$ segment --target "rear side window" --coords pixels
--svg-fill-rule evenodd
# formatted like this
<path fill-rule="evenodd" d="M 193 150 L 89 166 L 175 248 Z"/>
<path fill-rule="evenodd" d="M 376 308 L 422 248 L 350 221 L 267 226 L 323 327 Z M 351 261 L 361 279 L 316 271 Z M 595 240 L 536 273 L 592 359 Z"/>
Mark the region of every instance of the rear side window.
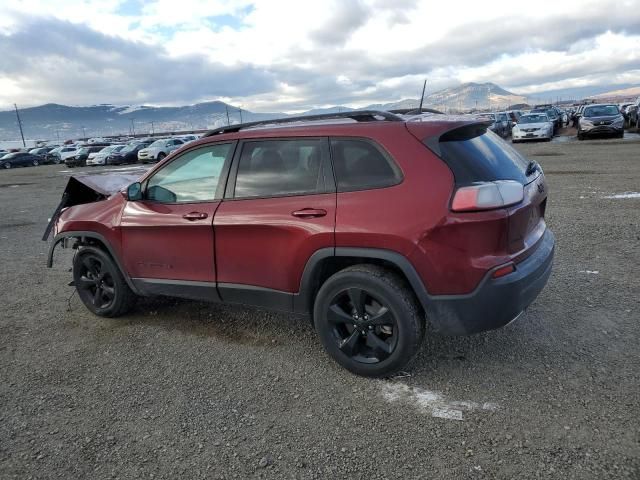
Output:
<path fill-rule="evenodd" d="M 323 163 L 323 157 L 326 157 L 326 140 L 314 139 L 297 139 L 291 140 L 250 141 L 243 144 L 237 171 L 234 198 L 266 197 L 303 195 L 326 192 Z"/>
<path fill-rule="evenodd" d="M 338 192 L 380 188 L 396 185 L 402 181 L 402 175 L 400 170 L 387 153 L 370 141 L 359 139 L 347 139 L 333 138 L 331 142 L 332 157 Z"/>
<path fill-rule="evenodd" d="M 454 174 L 456 184 L 460 186 L 467 185 L 477 182 L 483 182 L 499 180 L 515 180 L 524 184 L 527 183 L 525 174 L 528 163 L 520 153 L 506 143 L 497 135 L 481 126 L 473 125 L 472 126 L 456 129 L 441 136 L 436 148 L 440 157 L 445 161 Z M 427 138 L 426 143 L 431 147 L 431 142 Z"/>

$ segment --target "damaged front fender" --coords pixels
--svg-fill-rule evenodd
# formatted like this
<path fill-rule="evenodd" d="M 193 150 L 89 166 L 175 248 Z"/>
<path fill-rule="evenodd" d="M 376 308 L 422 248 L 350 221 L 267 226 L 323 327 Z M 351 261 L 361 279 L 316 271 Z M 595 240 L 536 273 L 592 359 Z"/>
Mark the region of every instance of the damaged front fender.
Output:
<path fill-rule="evenodd" d="M 79 175 L 70 177 L 64 191 L 60 202 L 54 211 L 42 237 L 42 241 L 47 241 L 54 226 L 59 216 L 63 209 L 77 205 L 100 201 L 119 191 L 138 180 L 140 176 L 139 174 L 124 174 L 110 175 Z"/>

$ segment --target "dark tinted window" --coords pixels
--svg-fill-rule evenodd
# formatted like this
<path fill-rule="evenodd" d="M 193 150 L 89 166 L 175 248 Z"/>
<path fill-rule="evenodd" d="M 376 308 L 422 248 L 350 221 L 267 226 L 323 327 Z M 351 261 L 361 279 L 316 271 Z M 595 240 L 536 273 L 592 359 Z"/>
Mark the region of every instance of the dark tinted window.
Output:
<path fill-rule="evenodd" d="M 369 141 L 354 139 L 331 139 L 332 156 L 338 191 L 340 192 L 373 188 L 380 188 L 398 184 L 402 179 L 400 170 L 382 150 Z"/>
<path fill-rule="evenodd" d="M 323 141 L 318 139 L 301 139 L 299 140 L 277 140 L 248 142 L 243 145 L 238 168 L 234 194 L 235 198 L 299 195 L 325 192 L 325 187 L 323 169 Z"/>
<path fill-rule="evenodd" d="M 442 135 L 438 144 L 439 155 L 447 164 L 453 172 L 457 185 L 468 185 L 474 182 L 479 182 L 499 180 L 515 180 L 526 184 L 526 177 L 525 173 L 528 163 L 526 159 L 517 151 L 492 132 L 475 125 L 470 127 L 460 128 Z"/>

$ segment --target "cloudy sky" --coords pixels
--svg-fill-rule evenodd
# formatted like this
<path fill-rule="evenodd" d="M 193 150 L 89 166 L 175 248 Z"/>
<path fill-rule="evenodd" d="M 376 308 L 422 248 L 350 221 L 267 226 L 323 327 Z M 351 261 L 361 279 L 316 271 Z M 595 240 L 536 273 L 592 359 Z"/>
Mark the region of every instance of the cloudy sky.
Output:
<path fill-rule="evenodd" d="M 155 0 L 2 0 L 0 7 L 0 110 L 15 103 L 26 106 L 52 102 L 74 105 L 105 103 L 126 104 L 181 105 L 220 98 L 254 111 L 293 111 L 338 104 L 357 106 L 417 96 L 423 79 L 428 76 L 430 91 L 470 81 L 492 81 L 516 93 L 525 94 L 582 86 L 640 84 L 640 0 L 521 0 L 437 2 L 433 0 Z"/>

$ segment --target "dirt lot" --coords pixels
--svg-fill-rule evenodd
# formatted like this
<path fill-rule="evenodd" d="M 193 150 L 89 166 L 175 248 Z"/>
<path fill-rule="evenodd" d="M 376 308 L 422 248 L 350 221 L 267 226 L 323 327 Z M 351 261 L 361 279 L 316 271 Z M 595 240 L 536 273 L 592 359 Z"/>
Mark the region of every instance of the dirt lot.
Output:
<path fill-rule="evenodd" d="M 54 270 L 45 269 L 46 244 L 39 239 L 67 179 L 60 165 L 0 171 L 0 363 L 0 478 L 22 478 L 549 478 L 568 479 L 640 478 L 640 276 L 640 198 L 605 198 L 617 194 L 640 191 L 640 142 L 612 140 L 525 145 L 517 147 L 543 165 L 551 187 L 547 219 L 558 240 L 555 268 L 548 287 L 519 321 L 501 330 L 465 338 L 450 338 L 429 334 L 407 377 L 375 381 L 353 376 L 329 361 L 307 322 L 281 314 L 173 300 L 146 300 L 127 318 L 106 320 L 91 316 L 68 287 L 70 254 L 58 255 Z"/>

